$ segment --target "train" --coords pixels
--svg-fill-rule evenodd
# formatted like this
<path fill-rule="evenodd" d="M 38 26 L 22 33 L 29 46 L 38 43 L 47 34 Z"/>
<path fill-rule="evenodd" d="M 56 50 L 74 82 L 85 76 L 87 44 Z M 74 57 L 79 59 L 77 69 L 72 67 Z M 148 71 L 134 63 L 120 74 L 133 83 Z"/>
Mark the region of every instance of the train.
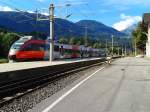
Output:
<path fill-rule="evenodd" d="M 8 57 L 9 61 L 25 61 L 42 60 L 49 60 L 49 42 L 48 40 L 44 40 L 36 39 L 32 38 L 32 36 L 23 36 L 12 45 L 9 51 Z M 83 45 L 79 45 L 81 46 L 74 45 L 62 44 L 55 42 L 54 45 L 54 60 L 61 59 L 70 59 L 81 58 L 98 57 L 104 57 L 105 55 L 106 54 L 104 49 L 95 49 L 90 47 L 86 47 Z"/>

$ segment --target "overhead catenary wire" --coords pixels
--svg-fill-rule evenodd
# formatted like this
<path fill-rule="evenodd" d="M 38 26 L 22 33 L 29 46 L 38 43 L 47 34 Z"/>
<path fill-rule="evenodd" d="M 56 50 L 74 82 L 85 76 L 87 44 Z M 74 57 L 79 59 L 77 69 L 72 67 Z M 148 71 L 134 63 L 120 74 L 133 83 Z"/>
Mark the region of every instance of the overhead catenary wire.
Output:
<path fill-rule="evenodd" d="M 29 19 L 25 20 L 17 21 L 17 23 L 21 23 L 26 22 L 33 20 L 34 19 Z"/>
<path fill-rule="evenodd" d="M 0 2 L 1 3 L 12 8 L 14 11 L 21 12 L 20 14 L 26 17 L 32 19 L 36 19 L 32 17 L 27 15 L 28 14 L 24 14 L 29 12 L 25 11 L 24 11 L 17 8 L 5 2 L 1 1 Z"/>
<path fill-rule="evenodd" d="M 18 23 L 27 22 L 32 20 L 36 20 L 37 19 L 27 14 L 30 12 L 24 10 L 18 9 L 20 8 L 15 7 L 9 3 L 8 3 L 1 1 L 0 2 L 1 3 L 10 7 L 15 11 L 20 12 L 21 15 L 17 16 L 16 17 L 16 18 L 22 15 L 28 18 L 30 19 L 27 19 L 16 22 Z M 87 4 L 86 2 L 76 2 L 78 3 L 73 3 L 73 5 Z M 69 1 L 71 3 L 66 3 L 64 6 L 68 7 L 67 8 L 71 6 L 72 6 L 72 3 Z M 64 18 L 62 19 L 64 19 L 68 18 L 73 14 L 70 14 L 68 15 Z M 81 14 L 86 17 L 88 16 L 84 14 L 80 11 L 80 15 Z M 42 5 L 46 6 L 48 5 L 40 2 Z M 9 0 L 9 1 L 14 3 L 14 1 L 13 0 Z M 44 16 L 42 14 L 39 15 Z M 67 30 L 70 31 L 70 29 Z M 46 17 L 45 15 L 44 17 Z"/>
<path fill-rule="evenodd" d="M 22 15 L 27 17 L 31 19 L 36 19 L 32 17 L 27 15 L 28 14 L 23 14 L 25 13 L 29 13 L 16 8 L 15 10 L 21 12 Z"/>

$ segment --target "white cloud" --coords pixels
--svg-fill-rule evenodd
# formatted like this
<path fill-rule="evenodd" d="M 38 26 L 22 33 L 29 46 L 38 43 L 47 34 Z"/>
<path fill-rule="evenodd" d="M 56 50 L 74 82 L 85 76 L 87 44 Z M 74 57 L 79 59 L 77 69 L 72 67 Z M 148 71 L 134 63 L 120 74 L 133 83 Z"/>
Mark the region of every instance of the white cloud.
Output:
<path fill-rule="evenodd" d="M 49 13 L 45 12 L 41 13 L 42 15 L 49 16 Z"/>
<path fill-rule="evenodd" d="M 118 22 L 113 24 L 113 28 L 117 29 L 118 31 L 122 31 L 126 29 L 136 23 L 140 21 L 142 21 L 142 17 L 138 16 L 130 16 L 123 14 L 120 15 L 121 20 Z"/>
<path fill-rule="evenodd" d="M 7 6 L 0 6 L 0 11 L 15 11 L 13 9 Z"/>
<path fill-rule="evenodd" d="M 33 14 L 31 13 L 36 13 L 33 11 L 28 10 L 27 12 Z"/>

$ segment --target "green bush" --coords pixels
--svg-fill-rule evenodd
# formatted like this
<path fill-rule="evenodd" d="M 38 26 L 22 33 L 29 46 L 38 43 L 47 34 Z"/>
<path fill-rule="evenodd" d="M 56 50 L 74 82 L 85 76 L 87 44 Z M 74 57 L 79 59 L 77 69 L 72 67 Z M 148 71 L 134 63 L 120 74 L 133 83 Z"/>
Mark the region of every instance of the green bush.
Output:
<path fill-rule="evenodd" d="M 8 63 L 8 59 L 0 59 L 0 64 L 3 63 Z"/>
<path fill-rule="evenodd" d="M 11 46 L 15 41 L 19 39 L 19 36 L 15 33 L 5 33 L 1 32 L 0 35 L 0 50 L 1 48 L 0 56 L 3 57 L 7 57 L 9 50 Z"/>

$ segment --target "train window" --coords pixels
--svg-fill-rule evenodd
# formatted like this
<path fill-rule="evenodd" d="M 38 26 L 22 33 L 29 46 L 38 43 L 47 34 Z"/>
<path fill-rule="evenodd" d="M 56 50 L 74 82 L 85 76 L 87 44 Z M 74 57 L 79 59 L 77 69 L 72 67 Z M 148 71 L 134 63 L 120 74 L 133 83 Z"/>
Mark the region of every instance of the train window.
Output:
<path fill-rule="evenodd" d="M 60 52 L 59 51 L 59 46 L 55 45 L 54 46 L 54 51 Z"/>
<path fill-rule="evenodd" d="M 32 50 L 39 51 L 44 51 L 44 45 L 42 44 L 32 44 Z"/>
<path fill-rule="evenodd" d="M 42 45 L 39 45 L 39 49 L 40 51 L 44 51 L 44 44 L 40 44 Z"/>
<path fill-rule="evenodd" d="M 60 49 L 60 54 L 63 55 L 64 55 L 64 49 L 62 45 Z"/>
<path fill-rule="evenodd" d="M 44 46 L 45 50 L 49 50 L 50 47 L 49 44 L 45 44 Z"/>
<path fill-rule="evenodd" d="M 20 48 L 22 44 L 15 44 L 11 47 L 14 49 L 20 49 Z"/>
<path fill-rule="evenodd" d="M 36 44 L 32 44 L 31 47 L 32 45 L 32 50 L 35 51 L 40 51 L 40 45 Z"/>
<path fill-rule="evenodd" d="M 24 47 L 23 51 L 31 51 L 32 50 L 32 46 L 31 45 L 27 45 L 29 46 Z"/>
<path fill-rule="evenodd" d="M 24 51 L 44 51 L 44 45 L 36 44 L 30 44 L 26 46 L 23 50 Z"/>
<path fill-rule="evenodd" d="M 69 51 L 67 52 L 72 53 L 72 50 L 70 49 L 67 50 Z"/>
<path fill-rule="evenodd" d="M 65 49 L 65 52 L 69 54 L 71 53 L 71 50 L 69 49 Z"/>
<path fill-rule="evenodd" d="M 76 52 L 80 54 L 80 50 L 76 50 L 78 51 Z"/>

